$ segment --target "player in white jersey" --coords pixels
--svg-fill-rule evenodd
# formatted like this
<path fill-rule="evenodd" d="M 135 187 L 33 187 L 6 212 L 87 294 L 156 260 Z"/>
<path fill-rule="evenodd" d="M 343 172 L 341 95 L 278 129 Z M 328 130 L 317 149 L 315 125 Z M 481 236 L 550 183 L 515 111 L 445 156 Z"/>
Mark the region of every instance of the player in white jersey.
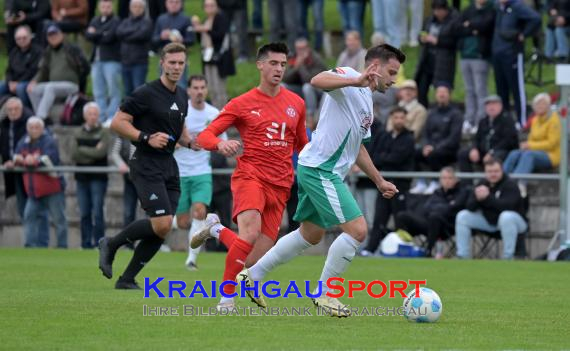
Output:
<path fill-rule="evenodd" d="M 307 248 L 320 242 L 327 228 L 338 225 L 343 231 L 331 245 L 320 279 L 322 286 L 322 296 L 313 299 L 314 304 L 329 309 L 334 315 L 347 317 L 351 312 L 340 301 L 325 295 L 327 291 L 326 282 L 329 278 L 338 277 L 345 271 L 355 255 L 357 248 L 366 238 L 368 227 L 354 198 L 343 180 L 354 163 L 374 182 L 385 198 L 392 198 L 398 191 L 394 185 L 383 178 L 373 164 L 363 142 L 370 137 L 370 126 L 373 120 L 372 93 L 376 90 L 383 92 L 394 83 L 401 63 L 405 62 L 405 56 L 399 49 L 383 44 L 369 49 L 365 57 L 366 70 L 360 73 L 349 67 L 341 67 L 320 73 L 312 79 L 311 84 L 327 92 L 320 114 L 320 119 L 311 140 L 300 153 L 297 172 L 299 199 L 295 220 L 301 223 L 301 227 L 285 236 L 253 266 L 240 272 L 236 278 L 253 287 L 253 281 L 262 280 L 268 272 L 303 252 Z M 252 290 L 246 293 L 261 307 L 267 306 L 262 296 L 255 297 Z"/>
<path fill-rule="evenodd" d="M 210 163 L 210 152 L 205 150 L 196 151 L 183 147 L 175 149 L 174 155 L 179 169 L 181 192 L 177 210 L 173 222 L 173 227 L 183 229 L 189 229 L 188 235 L 190 240 L 191 234 L 199 231 L 205 223 L 207 208 L 211 203 L 212 195 L 212 169 Z M 187 115 L 185 119 L 185 126 L 191 135 L 195 136 L 206 128 L 209 123 L 217 117 L 220 111 L 205 101 L 208 93 L 206 77 L 199 75 L 189 77 L 187 92 L 190 98 Z M 190 249 L 185 265 L 190 270 L 197 270 L 196 260 L 200 249 Z M 225 133 L 221 138 L 227 140 Z"/>

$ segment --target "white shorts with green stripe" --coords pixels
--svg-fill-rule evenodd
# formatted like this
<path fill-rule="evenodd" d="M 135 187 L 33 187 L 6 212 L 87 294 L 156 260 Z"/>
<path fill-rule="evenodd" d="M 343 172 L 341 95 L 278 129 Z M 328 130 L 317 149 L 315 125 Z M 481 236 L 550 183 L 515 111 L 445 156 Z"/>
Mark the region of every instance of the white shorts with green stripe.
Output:
<path fill-rule="evenodd" d="M 362 215 L 357 203 L 347 186 L 337 174 L 316 168 L 309 167 L 298 165 L 297 171 L 298 193 L 299 200 L 294 220 L 298 222 L 308 221 L 323 228 L 327 228 L 348 222 Z"/>

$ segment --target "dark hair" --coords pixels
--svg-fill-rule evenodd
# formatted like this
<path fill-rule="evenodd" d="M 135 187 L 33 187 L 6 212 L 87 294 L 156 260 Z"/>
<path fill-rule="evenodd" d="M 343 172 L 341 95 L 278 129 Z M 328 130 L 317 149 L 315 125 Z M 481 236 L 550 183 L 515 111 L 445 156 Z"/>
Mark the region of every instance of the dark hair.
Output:
<path fill-rule="evenodd" d="M 166 54 L 178 53 L 182 52 L 186 54 L 186 48 L 183 44 L 177 43 L 170 43 L 163 47 L 160 57 L 162 59 L 164 58 Z"/>
<path fill-rule="evenodd" d="M 492 157 L 483 163 L 484 167 L 491 166 L 497 164 L 502 167 L 502 163 L 500 159 L 493 157 Z"/>
<path fill-rule="evenodd" d="M 269 52 L 280 53 L 287 55 L 289 54 L 289 50 L 286 44 L 281 42 L 273 42 L 268 44 L 267 44 L 260 47 L 257 52 L 256 59 L 258 61 L 264 59 L 268 56 Z"/>
<path fill-rule="evenodd" d="M 396 113 L 403 113 L 405 116 L 408 113 L 406 109 L 400 106 L 395 106 L 397 107 L 392 108 L 389 113 L 390 116 Z"/>
<path fill-rule="evenodd" d="M 405 54 L 400 50 L 388 44 L 382 44 L 373 47 L 368 50 L 365 57 L 365 62 L 367 63 L 373 59 L 378 59 L 382 62 L 385 63 L 392 59 L 397 59 L 401 64 L 405 62 L 406 58 Z"/>
<path fill-rule="evenodd" d="M 447 0 L 433 0 L 432 3 L 432 9 L 448 9 L 449 11 L 449 5 Z"/>
<path fill-rule="evenodd" d="M 200 74 L 196 74 L 198 75 L 191 75 L 188 80 L 188 86 L 191 86 L 192 82 L 195 81 L 203 81 L 207 84 L 208 82 L 205 76 Z"/>

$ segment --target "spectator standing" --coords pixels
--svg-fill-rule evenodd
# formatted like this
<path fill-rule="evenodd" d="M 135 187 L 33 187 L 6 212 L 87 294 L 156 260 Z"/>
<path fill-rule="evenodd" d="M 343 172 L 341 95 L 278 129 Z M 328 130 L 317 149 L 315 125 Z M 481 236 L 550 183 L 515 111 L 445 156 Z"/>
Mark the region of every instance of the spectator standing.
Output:
<path fill-rule="evenodd" d="M 327 69 L 327 67 L 320 55 L 312 50 L 307 39 L 300 38 L 295 41 L 295 55 L 288 60 L 289 67 L 285 72 L 283 78 L 283 82 L 286 87 L 305 99 L 307 121 L 308 120 L 314 119 L 318 108 L 319 99 L 322 95 L 322 91 L 312 86 L 310 82 L 315 75 Z"/>
<path fill-rule="evenodd" d="M 89 15 L 88 0 L 51 0 L 51 11 L 52 19 L 64 33 L 77 33 L 83 31 L 89 21 Z"/>
<path fill-rule="evenodd" d="M 390 111 L 390 119 L 393 129 L 391 132 L 382 131 L 373 139 L 371 147 L 371 157 L 376 168 L 385 171 L 405 172 L 413 170 L 413 157 L 415 149 L 415 145 L 413 133 L 405 128 L 407 111 L 401 107 L 396 107 Z M 361 253 L 364 256 L 372 255 L 377 249 L 379 244 L 388 232 L 387 227 L 391 215 L 396 216 L 397 213 L 406 209 L 406 199 L 410 184 L 410 179 L 393 179 L 387 178 L 387 180 L 393 183 L 398 188 L 399 192 L 393 199 L 387 199 L 382 196 L 376 196 L 375 214 L 373 221 L 373 228 L 370 234 L 367 245 Z"/>
<path fill-rule="evenodd" d="M 365 57 L 367 50 L 363 48 L 359 32 L 355 31 L 350 31 L 345 34 L 345 50 L 339 55 L 336 66 L 339 67 L 350 67 L 360 72 L 364 70 Z"/>
<path fill-rule="evenodd" d="M 558 166 L 560 162 L 560 156 L 561 123 L 557 111 L 550 111 L 551 101 L 550 96 L 545 93 L 541 93 L 534 98 L 532 103 L 534 112 L 534 116 L 531 125 L 528 140 L 520 143 L 520 149 L 511 151 L 506 159 L 504 163 L 504 171 L 508 174 L 527 174 L 541 170 L 548 170 Z M 526 197 L 526 182 L 520 180 L 519 185 L 522 197 Z"/>
<path fill-rule="evenodd" d="M 527 116 L 526 105 L 526 96 L 524 86 L 524 42 L 525 38 L 532 36 L 540 29 L 541 21 L 540 16 L 521 0 L 499 0 L 496 15 L 495 26 L 492 43 L 492 59 L 495 76 L 495 81 L 497 94 L 502 98 L 505 110 L 510 110 L 510 95 L 513 96 L 516 114 L 520 126 L 525 125 Z"/>
<path fill-rule="evenodd" d="M 500 231 L 503 244 L 503 259 L 513 259 L 518 235 L 525 232 L 528 226 L 524 218 L 524 206 L 522 198 L 516 183 L 503 173 L 501 163 L 494 158 L 484 163 L 485 173 L 485 178 L 470 194 L 467 201 L 466 209 L 459 212 L 456 217 L 455 226 L 457 253 L 458 258 L 471 258 L 471 237 L 473 229 L 489 232 Z"/>
<path fill-rule="evenodd" d="M 456 42 L 457 42 L 455 25 L 457 17 L 457 13 L 449 7 L 447 0 L 432 0 L 432 16 L 428 17 L 424 23 L 424 29 L 420 36 L 421 51 L 415 75 L 415 80 L 418 86 L 418 101 L 428 109 L 428 95 L 430 86 L 442 83 L 452 87 L 454 82 L 456 61 Z"/>
<path fill-rule="evenodd" d="M 276 42 L 281 41 L 283 37 L 286 37 L 286 43 L 289 48 L 293 48 L 295 45 L 295 41 L 298 37 L 299 33 L 299 17 L 298 2 L 294 0 L 267 0 L 270 30 L 269 39 L 272 42 Z"/>
<path fill-rule="evenodd" d="M 487 87 L 488 83 L 488 75 L 490 66 L 491 46 L 492 41 L 495 17 L 495 11 L 493 2 L 488 0 L 477 0 L 461 13 L 457 24 L 459 36 L 458 49 L 460 53 L 460 63 L 461 71 L 465 87 L 465 106 L 464 125 L 463 129 L 464 133 L 473 133 L 480 120 L 485 117 L 485 111 L 484 100 L 488 95 Z"/>
<path fill-rule="evenodd" d="M 47 38 L 49 46 L 45 50 L 39 65 L 38 73 L 30 82 L 27 88 L 36 116 L 45 120 L 48 116 L 51 108 L 56 98 L 64 98 L 71 94 L 77 93 L 84 83 L 86 74 L 89 72 L 88 63 L 80 49 L 73 44 L 64 42 L 64 35 L 57 25 L 51 24 L 47 29 Z"/>
<path fill-rule="evenodd" d="M 396 229 L 402 229 L 414 236 L 422 234 L 427 237 L 425 244 L 426 256 L 433 256 L 433 249 L 438 240 L 444 240 L 453 235 L 456 215 L 460 210 L 464 209 L 466 204 L 469 193 L 466 188 L 462 186 L 458 180 L 452 167 L 444 167 L 441 171 L 439 180 L 440 186 L 424 203 L 419 211 L 406 211 L 398 213 L 395 217 Z M 435 257 L 439 259 L 444 257 L 442 252 L 436 252 Z"/>
<path fill-rule="evenodd" d="M 26 90 L 30 80 L 36 75 L 38 67 L 42 54 L 42 49 L 37 45 L 32 42 L 32 33 L 30 29 L 26 24 L 17 28 L 15 35 L 16 46 L 9 52 L 8 63 L 4 81 L 0 82 L 0 97 L 7 95 L 14 95 L 20 98 L 24 105 L 31 108 L 32 106 Z"/>
<path fill-rule="evenodd" d="M 400 23 L 401 41 L 401 45 L 408 45 L 411 47 L 417 47 L 419 44 L 418 40 L 420 32 L 422 28 L 424 17 L 423 19 L 424 7 L 424 0 L 401 0 L 401 19 Z"/>
<path fill-rule="evenodd" d="M 192 18 L 192 23 L 196 32 L 200 33 L 202 53 L 203 70 L 211 93 L 213 105 L 220 110 L 227 103 L 228 99 L 226 85 L 226 80 L 228 76 L 235 75 L 236 71 L 231 47 L 230 28 L 230 24 L 229 20 L 224 13 L 220 11 L 215 0 L 204 0 L 204 9 L 207 17 L 202 25 L 197 15 Z"/>
<path fill-rule="evenodd" d="M 465 172 L 473 172 L 473 166 L 477 165 L 481 165 L 492 158 L 498 159 L 502 162 L 506 158 L 510 151 L 518 147 L 518 135 L 513 118 L 503 111 L 502 101 L 498 95 L 491 95 L 484 100 L 486 115 L 478 124 L 477 131 L 471 147 L 461 150 L 457 156 L 460 171 Z"/>
<path fill-rule="evenodd" d="M 31 172 L 24 173 L 23 180 L 28 198 L 26 202 L 23 221 L 26 247 L 47 247 L 49 242 L 49 227 L 41 227 L 49 222 L 44 220 L 46 208 L 56 229 L 57 248 L 67 248 L 67 240 L 68 230 L 65 212 L 64 182 L 63 177 L 49 173 Z M 27 135 L 19 141 L 13 163 L 17 166 L 23 166 L 31 169 L 43 166 L 59 166 L 59 154 L 56 142 L 50 134 L 45 132 L 43 119 L 31 116 L 26 122 Z"/>
<path fill-rule="evenodd" d="M 156 20 L 156 21 L 152 38 L 152 43 L 155 49 L 159 51 L 168 43 L 179 43 L 183 44 L 188 48 L 195 42 L 195 34 L 189 17 L 185 15 L 182 9 L 182 0 L 166 0 L 166 8 L 167 12 L 160 15 Z M 188 76 L 188 65 L 185 66 L 182 78 L 178 80 L 178 84 L 181 88 L 186 89 Z"/>
<path fill-rule="evenodd" d="M 233 26 L 237 35 L 238 49 L 238 62 L 245 62 L 249 58 L 248 21 L 247 0 L 217 0 L 218 7 L 225 13 L 230 24 L 229 26 L 230 30 Z"/>
<path fill-rule="evenodd" d="M 307 21 L 309 7 L 312 11 L 313 23 L 312 27 L 314 32 L 313 39 L 313 48 L 317 51 L 321 51 L 323 44 L 324 18 L 324 0 L 298 0 L 299 4 L 299 9 L 300 33 L 301 37 L 310 38 L 309 31 L 309 27 Z"/>
<path fill-rule="evenodd" d="M 29 26 L 30 30 L 35 34 L 35 38 L 38 43 L 43 41 L 41 40 L 43 36 L 43 23 L 45 20 L 50 18 L 50 5 L 49 1 L 25 0 L 5 0 L 5 7 L 4 18 L 6 25 L 7 33 L 7 52 L 10 52 L 16 46 L 15 37 L 15 32 L 18 27 L 25 25 Z"/>
<path fill-rule="evenodd" d="M 120 51 L 122 70 L 122 74 L 125 96 L 130 96 L 135 89 L 144 84 L 148 70 L 148 53 L 152 36 L 153 26 L 151 20 L 145 17 L 145 8 L 146 4 L 144 0 L 131 0 L 130 5 L 130 16 L 122 21 L 117 28 L 116 35 L 120 43 Z"/>
<path fill-rule="evenodd" d="M 373 27 L 374 32 L 382 36 L 384 42 L 398 48 L 402 45 L 403 24 L 402 17 L 404 15 L 403 10 L 404 10 L 402 0 L 371 0 L 372 11 Z"/>
<path fill-rule="evenodd" d="M 426 164 L 431 172 L 438 172 L 444 167 L 449 165 L 455 161 L 461 140 L 461 131 L 463 120 L 460 112 L 455 106 L 451 104 L 450 95 L 450 87 L 443 85 L 436 88 L 436 99 L 437 105 L 433 108 L 429 110 L 424 132 L 423 143 L 423 147 L 416 152 L 416 168 Z M 439 186 L 438 181 L 432 181 L 428 187 L 425 181 L 419 180 L 414 188 L 410 190 L 410 193 L 431 195 Z"/>
<path fill-rule="evenodd" d="M 545 57 L 549 60 L 554 60 L 560 62 L 566 62 L 570 53 L 570 48 L 568 42 L 568 37 L 570 26 L 570 1 L 566 0 L 551 0 L 548 10 L 548 20 L 545 32 L 545 46 L 544 51 Z"/>
<path fill-rule="evenodd" d="M 358 31 L 362 38 L 364 34 L 363 29 L 363 23 L 366 4 L 366 0 L 338 0 L 338 10 L 340 14 L 343 32 L 346 33 L 350 31 Z"/>
<path fill-rule="evenodd" d="M 106 173 L 98 173 L 76 172 L 75 177 L 77 188 L 77 198 L 80 211 L 81 247 L 85 249 L 93 249 L 105 234 L 104 202 L 107 189 L 108 177 Z M 107 128 L 103 128 L 100 122 L 100 109 L 96 102 L 88 102 L 83 109 L 83 114 L 85 122 L 75 133 L 72 145 L 72 159 L 78 167 L 87 167 L 91 166 L 104 167 L 108 165 L 107 158 L 111 142 L 111 134 Z"/>
<path fill-rule="evenodd" d="M 117 110 L 121 99 L 121 82 L 120 78 L 121 64 L 120 42 L 116 34 L 116 30 L 120 23 L 120 19 L 113 14 L 113 0 L 99 0 L 99 8 L 100 16 L 94 17 L 86 31 L 85 35 L 87 39 L 94 44 L 94 48 L 92 58 L 91 76 L 93 85 L 93 93 L 95 101 L 100 109 L 99 118 L 101 123 L 109 123 Z"/>

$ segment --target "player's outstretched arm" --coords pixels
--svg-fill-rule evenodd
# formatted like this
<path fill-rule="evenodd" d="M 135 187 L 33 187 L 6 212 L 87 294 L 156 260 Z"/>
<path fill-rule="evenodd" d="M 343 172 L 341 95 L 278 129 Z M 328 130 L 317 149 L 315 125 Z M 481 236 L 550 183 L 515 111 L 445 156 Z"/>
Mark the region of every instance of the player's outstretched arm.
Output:
<path fill-rule="evenodd" d="M 376 71 L 377 65 L 372 64 L 366 68 L 366 69 L 360 76 L 354 77 L 346 77 L 330 71 L 324 71 L 318 74 L 311 79 L 311 84 L 315 87 L 327 91 L 329 91 L 351 86 L 356 87 L 369 87 L 372 80 L 376 82 L 381 75 Z"/>
<path fill-rule="evenodd" d="M 361 144 L 358 156 L 356 160 L 356 165 L 374 182 L 378 189 L 382 194 L 386 198 L 392 198 L 398 191 L 395 185 L 385 180 L 381 175 L 374 165 L 366 148 Z"/>

